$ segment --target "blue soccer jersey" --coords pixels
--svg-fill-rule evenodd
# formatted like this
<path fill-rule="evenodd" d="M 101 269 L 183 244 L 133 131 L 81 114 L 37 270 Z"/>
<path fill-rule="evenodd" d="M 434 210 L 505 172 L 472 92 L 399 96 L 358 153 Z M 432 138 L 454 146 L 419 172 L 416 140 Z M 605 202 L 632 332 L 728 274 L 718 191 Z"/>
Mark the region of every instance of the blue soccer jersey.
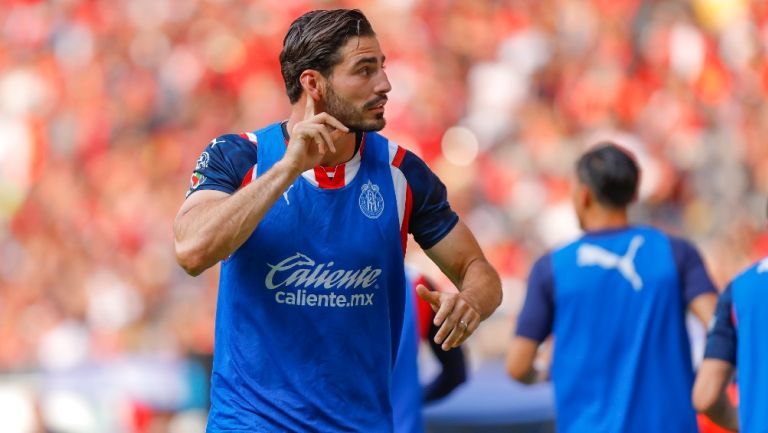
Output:
<path fill-rule="evenodd" d="M 690 395 L 693 382 L 693 372 L 685 319 L 687 305 L 698 295 L 715 292 L 698 253 L 690 244 L 649 227 L 630 227 L 621 229 L 587 233 L 580 239 L 541 258 L 532 268 L 527 296 L 518 320 L 517 335 L 541 342 L 551 333 L 555 336 L 551 375 L 554 383 L 558 433 L 668 432 L 698 432 Z"/>
<path fill-rule="evenodd" d="M 768 256 L 737 276 L 720 296 L 714 322 L 710 329 L 704 358 L 720 359 L 736 365 L 738 374 L 740 432 L 747 433 L 768 433 L 768 338 L 766 334 L 768 330 Z"/>
<path fill-rule="evenodd" d="M 222 263 L 217 313 L 208 432 L 391 432 L 392 412 L 390 397 L 391 375 L 403 326 L 405 300 L 403 258 L 407 233 L 411 232 L 423 248 L 430 248 L 451 230 L 458 220 L 447 203 L 444 187 L 421 160 L 377 133 L 363 134 L 354 158 L 332 170 L 319 167 L 302 174 L 271 207 L 248 240 Z M 222 136 L 212 142 L 198 160 L 189 192 L 208 189 L 234 193 L 271 168 L 285 153 L 287 139 L 282 124 L 275 124 L 254 133 Z"/>

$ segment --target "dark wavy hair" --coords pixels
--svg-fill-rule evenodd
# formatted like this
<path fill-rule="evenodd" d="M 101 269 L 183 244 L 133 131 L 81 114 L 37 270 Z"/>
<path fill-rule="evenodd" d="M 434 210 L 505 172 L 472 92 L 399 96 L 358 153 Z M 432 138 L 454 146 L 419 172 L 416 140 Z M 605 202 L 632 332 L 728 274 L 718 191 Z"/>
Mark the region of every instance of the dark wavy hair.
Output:
<path fill-rule="evenodd" d="M 339 50 L 351 37 L 362 36 L 376 36 L 368 20 L 360 10 L 354 9 L 336 9 L 334 10 L 317 10 L 306 13 L 295 20 L 291 25 L 284 39 L 280 59 L 281 70 L 290 104 L 296 103 L 301 95 L 302 89 L 299 79 L 302 72 L 308 69 L 316 70 L 326 77 L 330 76 L 333 67 L 341 61 Z"/>
<path fill-rule="evenodd" d="M 601 204 L 613 208 L 622 208 L 627 206 L 636 198 L 640 176 L 640 171 L 634 157 L 627 151 L 613 143 L 604 142 L 597 144 L 594 148 L 583 155 L 577 162 L 576 168 L 578 179 L 587 186 Z"/>

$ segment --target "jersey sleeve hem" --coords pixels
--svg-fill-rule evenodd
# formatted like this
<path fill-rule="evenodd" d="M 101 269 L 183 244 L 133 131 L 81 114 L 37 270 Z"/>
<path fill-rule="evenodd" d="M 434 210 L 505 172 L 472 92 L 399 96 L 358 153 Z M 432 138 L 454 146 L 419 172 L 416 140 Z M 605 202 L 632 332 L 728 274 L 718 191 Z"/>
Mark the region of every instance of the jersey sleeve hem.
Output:
<path fill-rule="evenodd" d="M 735 366 L 736 364 L 736 359 L 732 355 L 732 354 L 728 352 L 715 350 L 707 349 L 704 355 L 704 359 L 715 359 L 724 361 L 729 363 Z"/>
<path fill-rule="evenodd" d="M 193 190 L 189 190 L 187 197 L 188 197 L 197 192 L 204 190 L 213 190 L 223 192 L 231 195 L 235 192 L 228 188 L 220 185 L 202 185 Z"/>
<path fill-rule="evenodd" d="M 532 330 L 522 328 L 516 330 L 514 334 L 517 337 L 523 337 L 529 339 L 538 343 L 544 342 L 549 335 L 549 333 L 542 336 L 535 332 L 532 332 Z"/>
<path fill-rule="evenodd" d="M 453 214 L 451 219 L 439 233 L 435 236 L 431 237 L 427 240 L 421 239 L 417 239 L 417 242 L 421 248 L 425 250 L 429 249 L 433 247 L 448 235 L 455 227 L 459 221 L 458 215 Z"/>

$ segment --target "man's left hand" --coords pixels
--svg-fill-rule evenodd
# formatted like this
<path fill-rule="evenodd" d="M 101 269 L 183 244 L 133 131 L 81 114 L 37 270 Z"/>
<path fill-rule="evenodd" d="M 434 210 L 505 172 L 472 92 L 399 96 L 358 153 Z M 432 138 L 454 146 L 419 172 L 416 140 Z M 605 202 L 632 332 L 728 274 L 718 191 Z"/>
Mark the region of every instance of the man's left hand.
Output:
<path fill-rule="evenodd" d="M 416 287 L 418 295 L 430 304 L 435 312 L 434 324 L 440 327 L 434 338 L 435 343 L 440 344 L 442 349 L 446 351 L 459 346 L 476 330 L 482 318 L 476 308 L 469 303 L 461 293 L 451 293 L 435 291 L 431 291 L 424 286 L 420 284 Z"/>

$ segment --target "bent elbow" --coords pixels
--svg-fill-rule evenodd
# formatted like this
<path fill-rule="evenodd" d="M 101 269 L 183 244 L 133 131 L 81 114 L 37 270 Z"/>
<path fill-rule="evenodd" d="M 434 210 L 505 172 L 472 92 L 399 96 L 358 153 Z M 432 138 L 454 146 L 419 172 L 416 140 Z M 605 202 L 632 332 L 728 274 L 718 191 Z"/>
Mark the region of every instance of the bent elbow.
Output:
<path fill-rule="evenodd" d="M 206 269 L 199 261 L 189 257 L 177 255 L 177 262 L 186 273 L 191 276 L 195 277 L 199 275 Z"/>
<path fill-rule="evenodd" d="M 707 413 L 715 407 L 718 399 L 718 394 L 713 386 L 707 386 L 707 384 L 697 380 L 697 381 L 694 385 L 692 396 L 692 401 L 695 411 L 703 413 Z"/>
<path fill-rule="evenodd" d="M 524 383 L 530 383 L 530 368 L 526 368 L 516 363 L 507 363 L 507 374 L 513 379 L 519 382 Z"/>
<path fill-rule="evenodd" d="M 694 408 L 697 412 L 703 413 L 707 413 L 712 410 L 715 405 L 716 401 L 715 397 L 700 392 L 698 393 L 694 392 L 692 401 Z"/>
<path fill-rule="evenodd" d="M 514 381 L 522 382 L 523 379 L 525 375 L 521 373 L 521 370 L 511 367 L 508 366 L 507 371 L 507 373 L 511 379 L 516 380 Z"/>
<path fill-rule="evenodd" d="M 182 267 L 187 274 L 194 277 L 199 275 L 209 267 L 204 260 L 202 252 L 197 249 L 185 247 L 177 242 L 175 244 L 175 251 L 177 263 Z"/>
<path fill-rule="evenodd" d="M 198 266 L 188 265 L 182 264 L 181 266 L 189 276 L 195 277 L 201 274 L 205 269 L 204 267 Z"/>

